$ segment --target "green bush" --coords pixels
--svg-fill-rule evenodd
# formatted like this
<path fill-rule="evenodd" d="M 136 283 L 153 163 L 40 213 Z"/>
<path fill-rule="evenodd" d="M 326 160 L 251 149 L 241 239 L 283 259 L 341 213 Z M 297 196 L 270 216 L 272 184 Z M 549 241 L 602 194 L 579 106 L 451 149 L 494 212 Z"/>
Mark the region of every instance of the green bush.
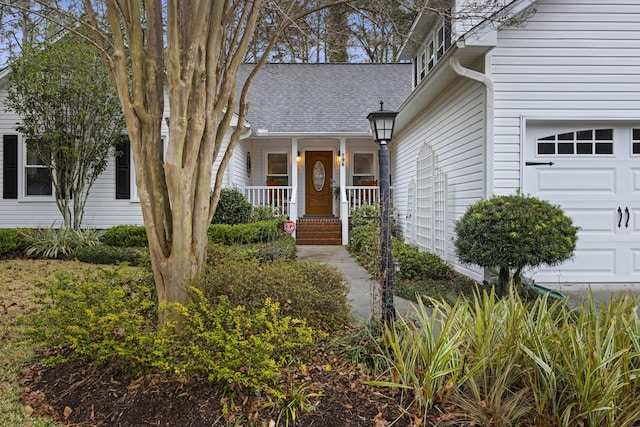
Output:
<path fill-rule="evenodd" d="M 200 291 L 194 290 L 194 301 L 185 306 L 173 305 L 169 307 L 179 317 L 175 319 L 183 325 L 183 330 L 176 335 L 171 347 L 175 349 L 166 361 L 173 370 L 185 374 L 205 374 L 209 381 L 228 385 L 237 384 L 257 391 L 261 390 L 272 391 L 280 375 L 280 369 L 313 341 L 311 328 L 307 327 L 304 321 L 281 315 L 279 304 L 267 298 L 260 305 L 250 310 L 242 305 L 235 305 L 225 296 L 220 296 L 214 304 L 207 300 Z M 168 324 L 167 329 L 161 336 L 171 335 L 174 325 Z"/>
<path fill-rule="evenodd" d="M 272 220 L 278 216 L 276 209 L 272 206 L 268 205 L 262 205 L 260 206 L 254 206 L 251 215 L 250 222 L 258 222 L 263 221 Z"/>
<path fill-rule="evenodd" d="M 281 368 L 300 355 L 312 342 L 313 332 L 303 321 L 283 315 L 279 304 L 268 299 L 256 303 L 250 308 L 231 302 L 223 295 L 214 302 L 207 301 L 198 290 L 193 290 L 193 300 L 186 305 L 172 304 L 158 308 L 153 293 L 153 281 L 149 274 L 133 276 L 123 270 L 109 271 L 98 270 L 83 277 L 59 277 L 45 286 L 42 296 L 43 311 L 29 318 L 30 330 L 33 337 L 57 349 L 71 349 L 69 357 L 87 361 L 96 366 L 110 365 L 136 376 L 151 372 L 156 369 L 187 376 L 202 376 L 225 387 L 242 386 L 257 391 L 262 390 L 277 393 L 273 388 L 279 377 Z M 166 321 L 160 328 L 155 327 L 159 312 Z M 52 362 L 61 362 L 60 352 Z M 182 328 L 175 328 L 178 321 Z"/>
<path fill-rule="evenodd" d="M 21 235 L 26 246 L 25 255 L 46 258 L 63 258 L 78 248 L 98 245 L 103 232 L 92 229 L 79 230 L 64 226 L 60 228 L 56 228 L 52 225 L 51 227 L 43 229 L 35 229 Z"/>
<path fill-rule="evenodd" d="M 145 227 L 143 226 L 127 225 L 121 225 L 112 227 L 105 231 L 102 241 L 105 245 L 123 247 L 148 247 L 148 242 Z"/>
<path fill-rule="evenodd" d="M 443 261 L 439 256 L 425 251 L 420 251 L 417 247 L 395 240 L 392 241 L 392 250 L 394 259 L 398 260 L 401 264 L 400 272 L 398 273 L 400 278 L 411 280 L 438 279 L 451 278 L 454 273 L 450 266 Z"/>
<path fill-rule="evenodd" d="M 227 295 L 233 305 L 244 305 L 249 309 L 261 305 L 266 298 L 280 303 L 283 315 L 306 320 L 307 324 L 315 329 L 328 330 L 336 330 L 348 321 L 350 313 L 347 297 L 349 289 L 342 274 L 334 267 L 312 261 L 300 261 L 294 262 L 277 259 L 270 263 L 261 264 L 257 259 L 247 259 L 234 248 L 211 246 L 209 252 L 210 263 L 207 267 L 200 287 L 209 301 L 216 301 L 220 295 Z"/>
<path fill-rule="evenodd" d="M 153 287 L 153 279 L 147 274 L 132 275 L 124 270 L 103 270 L 99 269 L 80 277 L 60 276 L 43 287 L 42 301 L 45 309 L 30 319 L 32 337 L 56 348 L 68 348 L 73 351 L 70 357 L 88 361 L 94 365 L 115 364 L 122 369 L 136 375 L 149 370 L 155 362 L 153 350 L 155 325 L 157 311 Z"/>
<path fill-rule="evenodd" d="M 18 251 L 22 246 L 21 236 L 19 230 L 11 228 L 13 229 L 0 229 L 0 256 Z"/>
<path fill-rule="evenodd" d="M 78 248 L 71 253 L 69 258 L 88 263 L 99 264 L 118 265 L 124 263 L 133 266 L 141 265 L 142 255 L 138 250 L 126 247 L 111 246 L 103 244 L 93 246 Z"/>
<path fill-rule="evenodd" d="M 208 234 L 210 243 L 231 245 L 232 244 L 242 244 L 262 242 L 268 242 L 283 237 L 285 234 L 283 230 L 278 228 L 276 221 L 271 220 L 253 223 L 232 225 L 224 224 L 213 224 L 209 226 Z"/>
<path fill-rule="evenodd" d="M 578 227 L 574 226 L 571 219 L 558 207 L 539 199 L 518 194 L 509 196 L 495 196 L 487 200 L 480 201 L 469 207 L 463 216 L 456 224 L 455 229 L 456 237 L 454 243 L 458 258 L 465 263 L 474 264 L 484 267 L 498 267 L 500 271 L 499 283 L 504 295 L 513 270 L 513 280 L 519 284 L 521 271 L 525 268 L 545 265 L 554 266 L 573 256 L 576 244 Z"/>
<path fill-rule="evenodd" d="M 222 189 L 219 201 L 215 212 L 212 221 L 213 224 L 226 224 L 230 225 L 245 224 L 250 221 L 253 207 L 246 199 L 244 195 L 237 189 Z"/>
<path fill-rule="evenodd" d="M 268 242 L 262 243 L 256 243 L 248 246 L 246 250 L 246 259 L 255 259 L 262 263 L 271 262 L 275 260 L 295 260 L 296 250 L 296 243 L 294 238 L 290 235 L 284 235 L 282 238 Z"/>

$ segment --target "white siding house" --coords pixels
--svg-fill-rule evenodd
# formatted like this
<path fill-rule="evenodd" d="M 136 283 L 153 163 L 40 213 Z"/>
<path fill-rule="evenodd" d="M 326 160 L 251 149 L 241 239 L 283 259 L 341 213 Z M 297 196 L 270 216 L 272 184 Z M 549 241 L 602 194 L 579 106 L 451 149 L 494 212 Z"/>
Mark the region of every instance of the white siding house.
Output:
<path fill-rule="evenodd" d="M 634 0 L 591 1 L 587 0 L 512 1 L 507 11 L 522 22 L 509 26 L 487 20 L 462 35 L 455 33 L 465 26 L 421 16 L 414 25 L 412 39 L 419 41 L 405 44 L 403 59 L 413 60 L 414 90 L 400 108 L 392 148 L 393 180 L 398 218 L 407 238 L 427 250 L 440 252 L 461 271 L 481 281 L 486 272 L 457 262 L 451 241 L 454 223 L 471 203 L 495 194 L 513 194 L 519 190 L 560 205 L 581 229 L 575 258 L 557 267 L 527 272 L 537 283 L 552 284 L 640 283 L 640 3 Z M 430 42 L 443 26 L 451 38 L 444 53 L 430 55 Z M 439 196 L 432 188 L 434 179 L 444 183 L 445 189 Z M 426 175 L 418 170 L 421 161 L 431 163 Z M 444 248 L 432 237 L 446 235 Z M 438 197 L 445 209 L 439 209 L 432 197 Z M 437 215 L 443 215 L 447 222 L 438 221 Z"/>
<path fill-rule="evenodd" d="M 293 220 L 304 217 L 329 218 L 342 222 L 342 244 L 347 243 L 349 209 L 365 202 L 376 202 L 378 195 L 377 147 L 371 136 L 367 115 L 383 99 L 389 108 L 397 109 L 411 90 L 411 64 L 266 64 L 256 76 L 249 92 L 250 107 L 244 132 L 225 171 L 222 186 L 241 190 L 254 205 L 271 205 Z M 0 168 L 3 172 L 0 178 L 0 227 L 45 227 L 61 220 L 53 196 L 32 195 L 25 184 L 27 168 L 24 139 L 15 129 L 20 118 L 3 107 L 7 69 L 0 77 Z M 106 172 L 98 178 L 87 201 L 83 226 L 101 228 L 122 224 L 143 224 L 130 153 L 109 162 Z M 240 82 L 245 78 L 250 69 L 248 65 L 240 70 Z M 162 135 L 167 136 L 168 130 L 163 121 Z M 220 156 L 213 165 L 220 164 Z M 167 106 L 165 116 L 170 116 Z"/>

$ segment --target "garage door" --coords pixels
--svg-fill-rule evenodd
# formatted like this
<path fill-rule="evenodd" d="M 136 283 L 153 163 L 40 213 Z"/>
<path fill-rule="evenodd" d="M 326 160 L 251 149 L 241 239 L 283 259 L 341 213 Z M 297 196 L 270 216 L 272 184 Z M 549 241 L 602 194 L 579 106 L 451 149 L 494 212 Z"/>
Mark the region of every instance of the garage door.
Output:
<path fill-rule="evenodd" d="M 640 282 L 640 124 L 615 124 L 599 123 L 581 124 L 571 123 L 561 126 L 554 124 L 536 124 L 528 128 L 524 154 L 523 192 L 559 205 L 581 227 L 574 259 L 552 268 L 538 270 L 531 275 L 537 283 L 557 284 L 566 283 L 623 283 Z"/>

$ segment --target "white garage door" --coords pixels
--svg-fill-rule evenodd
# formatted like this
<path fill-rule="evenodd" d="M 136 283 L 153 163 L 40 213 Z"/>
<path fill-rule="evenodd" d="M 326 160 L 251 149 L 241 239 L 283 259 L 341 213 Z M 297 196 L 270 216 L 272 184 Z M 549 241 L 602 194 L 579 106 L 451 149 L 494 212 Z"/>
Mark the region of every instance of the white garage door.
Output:
<path fill-rule="evenodd" d="M 574 259 L 552 268 L 538 270 L 531 275 L 537 283 L 557 284 L 566 283 L 623 283 L 640 282 L 640 124 L 591 123 L 587 125 L 571 123 L 561 126 L 554 124 L 536 124 L 527 129 L 524 158 L 523 192 L 559 205 L 581 227 Z"/>

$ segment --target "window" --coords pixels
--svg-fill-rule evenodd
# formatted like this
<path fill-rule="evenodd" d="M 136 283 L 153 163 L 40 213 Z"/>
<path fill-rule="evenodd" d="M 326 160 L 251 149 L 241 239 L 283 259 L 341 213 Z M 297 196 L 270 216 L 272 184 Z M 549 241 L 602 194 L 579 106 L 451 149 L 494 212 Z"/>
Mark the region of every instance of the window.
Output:
<path fill-rule="evenodd" d="M 353 185 L 374 185 L 375 180 L 374 165 L 374 157 L 373 153 L 353 153 Z"/>
<path fill-rule="evenodd" d="M 52 185 L 52 181 L 49 175 L 48 167 L 44 165 L 44 161 L 32 144 L 25 144 L 25 196 L 53 196 Z"/>
<path fill-rule="evenodd" d="M 287 153 L 269 153 L 267 156 L 267 173 L 266 180 L 267 185 L 288 186 L 288 167 L 289 165 Z"/>
<path fill-rule="evenodd" d="M 536 142 L 536 153 L 539 155 L 609 155 L 613 154 L 613 129 L 588 129 L 574 132 L 568 132 L 539 138 Z"/>
<path fill-rule="evenodd" d="M 418 63 L 414 64 L 416 72 L 414 75 L 414 87 L 425 78 L 427 74 L 445 54 L 451 46 L 451 19 L 448 17 L 440 21 L 426 41 L 424 49 L 420 51 L 420 54 L 413 59 Z"/>
<path fill-rule="evenodd" d="M 640 128 L 636 128 L 632 129 L 632 154 L 635 155 L 640 155 Z"/>

